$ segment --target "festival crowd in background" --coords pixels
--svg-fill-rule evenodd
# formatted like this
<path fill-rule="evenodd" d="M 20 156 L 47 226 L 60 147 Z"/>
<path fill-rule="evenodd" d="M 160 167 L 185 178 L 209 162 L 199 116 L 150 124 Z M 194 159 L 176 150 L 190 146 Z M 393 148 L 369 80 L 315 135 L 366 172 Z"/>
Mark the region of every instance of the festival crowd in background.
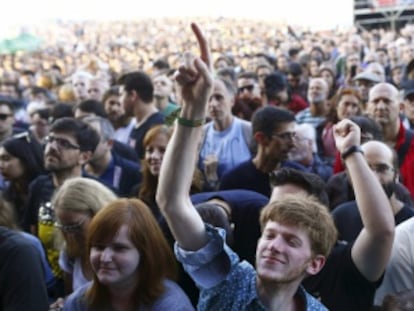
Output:
<path fill-rule="evenodd" d="M 134 21 L 58 23 L 30 31 L 43 42 L 38 51 L 0 55 L 0 310 L 143 310 L 412 310 L 414 303 L 414 28 L 410 23 L 398 31 L 360 29 L 312 31 L 271 22 L 223 18 L 198 18 L 203 36 L 197 26 L 189 27 L 189 20 L 169 18 Z"/>

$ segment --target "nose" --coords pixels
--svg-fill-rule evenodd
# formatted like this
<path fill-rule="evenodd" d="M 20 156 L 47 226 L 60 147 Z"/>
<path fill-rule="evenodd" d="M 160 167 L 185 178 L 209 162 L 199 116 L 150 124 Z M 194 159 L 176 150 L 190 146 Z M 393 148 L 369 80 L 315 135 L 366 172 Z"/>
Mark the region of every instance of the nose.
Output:
<path fill-rule="evenodd" d="M 161 157 L 161 152 L 157 149 L 156 149 L 150 154 L 150 158 L 153 159 L 160 159 Z"/>
<path fill-rule="evenodd" d="M 107 247 L 102 251 L 100 259 L 103 262 L 108 262 L 112 261 L 112 257 L 113 253 L 111 249 L 108 247 Z"/>
<path fill-rule="evenodd" d="M 270 242 L 268 246 L 271 251 L 274 252 L 280 252 L 283 250 L 284 246 L 284 242 L 283 237 L 279 234 L 271 241 Z"/>

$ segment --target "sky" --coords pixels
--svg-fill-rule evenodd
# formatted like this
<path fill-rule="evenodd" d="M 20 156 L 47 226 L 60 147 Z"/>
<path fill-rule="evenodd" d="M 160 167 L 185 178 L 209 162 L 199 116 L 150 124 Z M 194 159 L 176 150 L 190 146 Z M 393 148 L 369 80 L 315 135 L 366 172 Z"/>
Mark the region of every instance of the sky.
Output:
<path fill-rule="evenodd" d="M 270 19 L 275 19 L 318 29 L 334 28 L 338 26 L 350 26 L 352 22 L 352 0 L 342 0 L 338 1 L 328 0 L 289 0 L 285 1 L 277 0 L 254 0 L 250 1 L 242 0 L 209 0 L 205 1 L 195 0 L 118 0 L 112 1 L 106 0 L 12 0 L 7 3 L 7 14 L 3 14 L 0 23 L 0 33 L 3 27 L 3 34 L 8 26 L 35 23 L 46 20 L 57 19 L 71 20 L 88 19 L 128 19 L 136 17 L 177 16 L 211 16 L 240 17 Z"/>

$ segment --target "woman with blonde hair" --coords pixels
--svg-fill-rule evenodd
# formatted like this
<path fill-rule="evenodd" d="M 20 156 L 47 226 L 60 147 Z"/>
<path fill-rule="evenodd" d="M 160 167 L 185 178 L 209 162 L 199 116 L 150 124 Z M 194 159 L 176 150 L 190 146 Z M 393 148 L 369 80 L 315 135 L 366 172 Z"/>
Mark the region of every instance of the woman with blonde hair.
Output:
<path fill-rule="evenodd" d="M 92 279 L 92 270 L 89 263 L 87 250 L 85 242 L 87 229 L 92 219 L 101 208 L 113 201 L 117 198 L 113 192 L 99 182 L 88 178 L 77 177 L 69 179 L 61 186 L 52 199 L 52 205 L 54 208 L 57 220 L 55 226 L 61 231 L 64 241 L 64 245 L 60 253 L 59 260 L 59 265 L 65 273 L 65 293 L 69 294 Z"/>
<path fill-rule="evenodd" d="M 82 286 L 66 300 L 64 310 L 161 310 L 194 310 L 188 298 L 178 285 L 173 281 L 176 276 L 176 263 L 171 250 L 158 225 L 147 206 L 142 201 L 135 199 L 118 199 L 100 210 L 90 223 L 87 236 L 87 246 L 90 262 L 93 272 L 93 279 L 92 283 Z"/>

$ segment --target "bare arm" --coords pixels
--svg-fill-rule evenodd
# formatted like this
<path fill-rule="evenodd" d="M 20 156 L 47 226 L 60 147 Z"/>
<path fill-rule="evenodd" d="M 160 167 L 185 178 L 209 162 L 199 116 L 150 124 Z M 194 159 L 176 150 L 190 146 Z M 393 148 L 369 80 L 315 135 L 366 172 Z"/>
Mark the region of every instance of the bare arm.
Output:
<path fill-rule="evenodd" d="M 391 206 L 387 197 L 379 181 L 369 167 L 364 157 L 361 153 L 357 152 L 350 155 L 346 158 L 345 163 L 349 173 L 355 194 L 356 200 L 364 227 L 358 236 L 352 248 L 352 258 L 356 266 L 365 278 L 372 282 L 376 281 L 380 278 L 384 271 L 389 259 L 392 247 L 394 235 L 394 219 Z M 335 126 L 335 138 L 338 150 L 342 153 L 353 145 L 359 145 L 360 141 L 360 131 L 357 125 L 348 120 L 344 120 Z"/>
<path fill-rule="evenodd" d="M 185 250 L 197 250 L 207 244 L 207 238 L 204 223 L 192 204 L 189 195 L 190 188 L 198 152 L 197 148 L 202 132 L 202 127 L 189 127 L 177 123 L 174 133 L 168 145 L 161 168 L 156 198 L 159 206 L 164 215 L 177 242 Z M 210 70 L 210 52 L 206 40 L 197 25 L 192 24 L 192 29 L 198 40 L 202 58 L 195 57 L 189 54 L 185 54 L 185 63 L 179 68 L 176 79 L 179 84 L 183 103 L 181 117 L 190 120 L 199 120 L 205 118 L 207 101 L 212 88 L 212 74 Z"/>

